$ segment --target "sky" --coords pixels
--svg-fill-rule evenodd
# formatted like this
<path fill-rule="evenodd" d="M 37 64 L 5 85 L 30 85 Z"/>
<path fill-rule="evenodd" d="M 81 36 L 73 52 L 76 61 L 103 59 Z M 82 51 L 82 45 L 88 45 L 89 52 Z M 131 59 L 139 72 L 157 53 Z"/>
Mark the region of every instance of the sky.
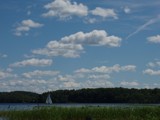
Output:
<path fill-rule="evenodd" d="M 112 88 L 116 87 L 133 88 L 160 88 L 160 55 L 159 51 L 160 47 L 160 8 L 159 10 L 160 0 L 145 1 L 147 0 L 117 0 L 119 1 L 111 0 L 36 0 L 1 0 L 0 3 L 0 92 L 17 91 L 28 91 L 40 93 L 62 89 L 100 88 Z"/>

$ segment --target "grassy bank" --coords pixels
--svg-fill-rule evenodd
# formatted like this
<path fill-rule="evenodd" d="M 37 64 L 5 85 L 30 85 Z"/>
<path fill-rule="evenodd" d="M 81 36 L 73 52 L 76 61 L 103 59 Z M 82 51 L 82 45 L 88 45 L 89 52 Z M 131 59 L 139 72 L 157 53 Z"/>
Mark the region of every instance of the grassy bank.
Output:
<path fill-rule="evenodd" d="M 0 113 L 0 117 L 10 118 L 8 119 L 10 120 L 159 120 L 160 118 L 160 107 L 143 107 L 125 108 L 116 108 L 98 107 L 90 107 L 72 108 L 55 107 L 52 107 L 48 108 L 44 108 L 31 110 L 25 111 L 1 111 Z"/>

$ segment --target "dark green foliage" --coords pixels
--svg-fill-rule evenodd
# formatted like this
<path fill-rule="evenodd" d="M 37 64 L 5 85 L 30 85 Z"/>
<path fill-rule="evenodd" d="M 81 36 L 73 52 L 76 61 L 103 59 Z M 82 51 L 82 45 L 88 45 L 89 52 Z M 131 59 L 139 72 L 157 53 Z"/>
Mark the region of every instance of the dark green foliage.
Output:
<path fill-rule="evenodd" d="M 136 89 L 118 88 L 98 88 L 96 89 L 89 89 L 71 90 L 60 90 L 51 92 L 52 99 L 54 103 L 160 103 L 160 89 Z M 41 95 L 44 96 L 45 96 L 44 99 L 45 100 L 47 93 L 45 93 Z"/>
<path fill-rule="evenodd" d="M 70 90 L 59 90 L 50 92 L 53 103 L 160 103 L 160 89 L 136 89 L 118 88 L 98 88 L 94 89 L 90 89 Z M 30 103 L 45 103 L 46 98 L 48 94 L 48 93 L 39 94 L 30 92 L 18 91 L 14 92 L 1 92 L 0 95 L 0 103 L 25 103 L 23 102 Z"/>
<path fill-rule="evenodd" d="M 35 93 L 29 92 L 20 91 L 16 91 L 14 92 L 4 92 L 0 93 L 0 102 L 3 103 L 34 103 L 38 102 L 39 95 Z"/>

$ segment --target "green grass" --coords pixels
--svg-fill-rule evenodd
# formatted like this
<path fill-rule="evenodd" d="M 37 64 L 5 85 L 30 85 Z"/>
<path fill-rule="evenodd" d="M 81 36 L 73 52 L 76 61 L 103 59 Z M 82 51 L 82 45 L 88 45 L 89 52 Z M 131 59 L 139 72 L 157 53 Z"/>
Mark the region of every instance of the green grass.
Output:
<path fill-rule="evenodd" d="M 78 108 L 74 107 L 69 108 L 59 107 L 43 107 L 45 108 L 36 109 L 25 111 L 1 111 L 0 113 L 0 117 L 4 117 L 9 119 L 10 120 L 160 120 L 160 107 L 136 107 L 130 108 L 132 107 L 126 108 L 122 108 L 118 107 L 112 108 L 114 107 L 82 107 Z"/>

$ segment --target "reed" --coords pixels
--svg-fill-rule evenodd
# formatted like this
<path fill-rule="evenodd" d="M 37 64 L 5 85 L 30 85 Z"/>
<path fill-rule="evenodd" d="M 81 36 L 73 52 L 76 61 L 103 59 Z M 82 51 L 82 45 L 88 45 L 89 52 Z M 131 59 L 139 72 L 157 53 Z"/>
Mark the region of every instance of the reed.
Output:
<path fill-rule="evenodd" d="M 160 118 L 160 107 L 131 107 L 127 108 L 113 107 L 72 107 L 65 107 L 67 108 L 61 107 L 43 107 L 41 108 L 37 108 L 32 110 L 18 111 L 1 111 L 0 113 L 0 117 L 7 118 L 7 120 L 159 120 Z"/>

